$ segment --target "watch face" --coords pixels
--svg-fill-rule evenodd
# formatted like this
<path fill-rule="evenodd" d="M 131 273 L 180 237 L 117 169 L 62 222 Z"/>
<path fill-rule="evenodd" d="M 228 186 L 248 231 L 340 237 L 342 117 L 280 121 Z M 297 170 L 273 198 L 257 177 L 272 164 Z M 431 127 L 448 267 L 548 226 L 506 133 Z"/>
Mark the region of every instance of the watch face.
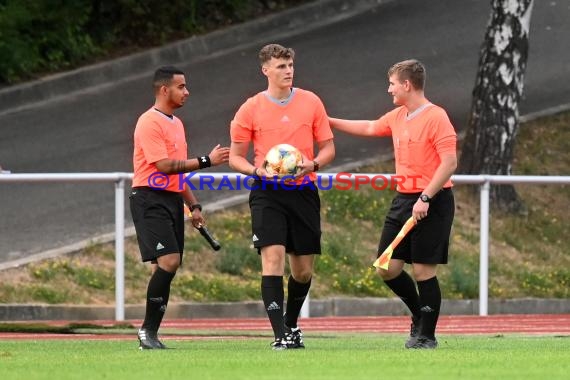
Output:
<path fill-rule="evenodd" d="M 430 200 L 429 196 L 428 196 L 424 194 L 423 193 L 420 197 L 420 199 L 424 202 L 429 202 Z"/>

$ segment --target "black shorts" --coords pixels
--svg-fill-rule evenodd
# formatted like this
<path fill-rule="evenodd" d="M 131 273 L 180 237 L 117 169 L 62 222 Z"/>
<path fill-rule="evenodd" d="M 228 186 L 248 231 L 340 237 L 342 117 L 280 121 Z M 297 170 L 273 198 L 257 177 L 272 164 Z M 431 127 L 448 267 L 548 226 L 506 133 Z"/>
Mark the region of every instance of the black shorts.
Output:
<path fill-rule="evenodd" d="M 421 220 L 416 225 L 400 243 L 393 252 L 392 259 L 398 259 L 403 260 L 407 263 L 436 264 L 446 264 L 448 260 L 449 241 L 455 208 L 454 197 L 451 188 L 446 188 L 437 193 L 430 202 L 427 216 Z M 378 249 L 378 256 L 382 253 L 394 239 L 406 221 L 412 214 L 412 209 L 421 193 L 413 194 L 399 194 L 393 199 L 391 207 L 385 221 Z"/>
<path fill-rule="evenodd" d="M 151 261 L 155 262 L 158 257 L 173 253 L 180 253 L 182 258 L 184 243 L 184 224 L 183 199 L 180 193 L 150 189 L 146 187 L 134 187 L 129 195 L 131 212 L 137 236 L 140 251 L 143 262 Z"/>
<path fill-rule="evenodd" d="M 249 197 L 252 223 L 252 238 L 254 246 L 259 252 L 262 247 L 273 245 L 284 245 L 287 253 L 299 255 L 321 254 L 320 198 L 316 186 L 305 186 L 298 188 L 293 186 L 289 189 L 282 184 L 274 187 L 268 184 L 265 189 L 261 188 L 261 181 L 255 181 Z"/>

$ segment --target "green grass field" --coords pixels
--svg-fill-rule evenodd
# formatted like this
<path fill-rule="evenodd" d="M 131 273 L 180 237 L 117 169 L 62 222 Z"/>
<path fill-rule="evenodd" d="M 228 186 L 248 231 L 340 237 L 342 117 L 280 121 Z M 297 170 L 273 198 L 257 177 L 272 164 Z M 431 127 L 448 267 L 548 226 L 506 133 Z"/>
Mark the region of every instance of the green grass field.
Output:
<path fill-rule="evenodd" d="M 323 334 L 306 338 L 306 349 L 275 352 L 269 349 L 269 338 L 186 340 L 166 340 L 173 349 L 160 351 L 139 351 L 135 340 L 130 341 L 50 340 L 24 341 L 6 340 L 0 342 L 0 379 L 59 379 L 122 379 L 201 379 L 376 379 L 567 379 L 570 372 L 570 339 L 561 337 L 528 337 L 515 335 L 492 337 L 449 335 L 439 336 L 440 347 L 436 350 L 407 350 L 403 348 L 404 336 L 365 334 L 352 335 L 336 334 Z"/>

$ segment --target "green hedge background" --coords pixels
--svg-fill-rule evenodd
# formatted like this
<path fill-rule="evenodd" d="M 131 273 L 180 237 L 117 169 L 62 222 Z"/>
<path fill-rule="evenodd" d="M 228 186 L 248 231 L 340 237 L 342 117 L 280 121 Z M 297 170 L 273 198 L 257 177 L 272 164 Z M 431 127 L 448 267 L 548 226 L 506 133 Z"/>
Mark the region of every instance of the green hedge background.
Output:
<path fill-rule="evenodd" d="M 150 0 L 0 0 L 0 87 L 40 77 L 49 73 L 65 70 L 162 44 L 237 23 L 309 1 L 305 0 L 172 0 L 168 1 Z"/>

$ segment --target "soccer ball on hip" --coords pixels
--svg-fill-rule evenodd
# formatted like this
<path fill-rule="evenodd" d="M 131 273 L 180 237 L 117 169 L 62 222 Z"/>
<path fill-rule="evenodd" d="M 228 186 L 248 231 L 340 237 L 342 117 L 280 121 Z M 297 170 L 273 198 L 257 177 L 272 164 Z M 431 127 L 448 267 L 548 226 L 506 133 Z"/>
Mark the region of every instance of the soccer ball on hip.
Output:
<path fill-rule="evenodd" d="M 296 176 L 300 171 L 299 164 L 303 162 L 301 152 L 294 146 L 287 144 L 277 144 L 266 153 L 264 165 L 265 169 L 270 176 L 277 176 L 281 177 L 286 176 Z"/>

